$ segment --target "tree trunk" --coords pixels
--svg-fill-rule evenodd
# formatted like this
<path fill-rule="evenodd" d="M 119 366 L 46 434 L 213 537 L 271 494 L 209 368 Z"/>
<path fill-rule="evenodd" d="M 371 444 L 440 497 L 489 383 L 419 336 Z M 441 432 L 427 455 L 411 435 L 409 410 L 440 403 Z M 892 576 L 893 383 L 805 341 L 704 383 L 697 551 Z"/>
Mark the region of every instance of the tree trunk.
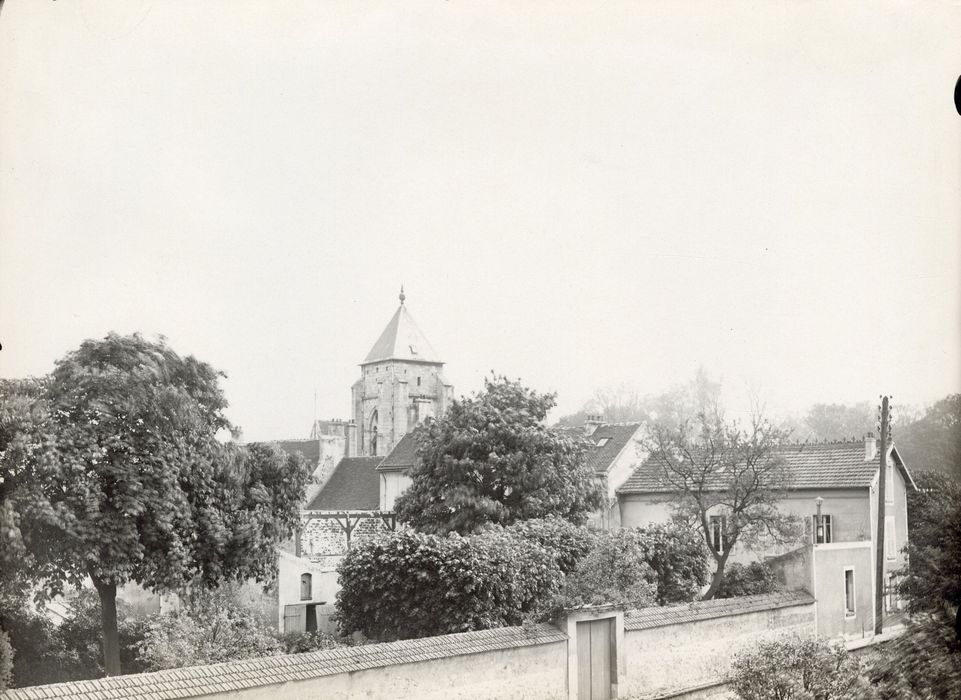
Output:
<path fill-rule="evenodd" d="M 102 644 L 104 660 L 104 669 L 107 676 L 121 675 L 119 640 L 116 601 L 116 584 L 106 584 L 91 572 L 91 578 L 100 598 L 102 617 Z"/>
<path fill-rule="evenodd" d="M 714 573 L 709 587 L 700 600 L 710 600 L 716 595 L 723 581 L 724 573 L 724 562 L 718 562 L 718 565 Z"/>
<path fill-rule="evenodd" d="M 731 550 L 733 547 L 733 543 L 729 543 L 725 552 L 718 557 L 715 557 L 716 565 L 716 569 L 712 577 L 711 583 L 708 589 L 700 600 L 709 600 L 714 598 L 723 582 L 724 578 L 724 569 Z"/>

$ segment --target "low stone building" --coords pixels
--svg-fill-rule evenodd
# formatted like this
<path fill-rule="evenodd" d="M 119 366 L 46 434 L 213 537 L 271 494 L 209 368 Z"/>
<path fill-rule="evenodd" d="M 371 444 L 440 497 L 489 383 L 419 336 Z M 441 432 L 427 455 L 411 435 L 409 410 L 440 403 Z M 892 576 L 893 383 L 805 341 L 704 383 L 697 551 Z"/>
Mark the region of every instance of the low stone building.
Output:
<path fill-rule="evenodd" d="M 782 513 L 799 517 L 805 525 L 802 540 L 788 544 L 763 544 L 750 549 L 738 543 L 731 552 L 728 562 L 767 560 L 778 570 L 786 585 L 807 590 L 817 599 L 818 634 L 829 636 L 863 637 L 872 633 L 875 625 L 875 590 L 874 586 L 880 466 L 879 443 L 870 433 L 865 439 L 842 442 L 807 443 L 785 446 L 779 454 L 786 462 L 789 484 L 777 507 Z M 908 563 L 904 549 L 908 540 L 906 492 L 917 487 L 896 447 L 891 443 L 887 446 L 883 516 L 885 520 L 884 557 L 885 612 L 895 615 L 902 605 L 896 594 L 897 572 Z M 617 490 L 621 525 L 628 527 L 670 521 L 677 495 L 653 459 L 646 459 Z M 708 512 L 714 549 L 722 552 L 727 545 L 725 538 L 725 507 L 718 505 Z"/>

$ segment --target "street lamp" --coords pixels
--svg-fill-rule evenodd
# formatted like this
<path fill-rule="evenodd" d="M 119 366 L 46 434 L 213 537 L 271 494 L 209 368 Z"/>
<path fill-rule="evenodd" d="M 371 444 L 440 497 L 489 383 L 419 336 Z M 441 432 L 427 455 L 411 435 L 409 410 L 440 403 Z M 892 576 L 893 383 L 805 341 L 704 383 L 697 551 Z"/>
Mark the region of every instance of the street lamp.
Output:
<path fill-rule="evenodd" d="M 819 496 L 815 500 L 817 509 L 816 528 L 815 545 L 824 542 L 824 531 L 822 513 L 822 506 L 824 499 Z"/>

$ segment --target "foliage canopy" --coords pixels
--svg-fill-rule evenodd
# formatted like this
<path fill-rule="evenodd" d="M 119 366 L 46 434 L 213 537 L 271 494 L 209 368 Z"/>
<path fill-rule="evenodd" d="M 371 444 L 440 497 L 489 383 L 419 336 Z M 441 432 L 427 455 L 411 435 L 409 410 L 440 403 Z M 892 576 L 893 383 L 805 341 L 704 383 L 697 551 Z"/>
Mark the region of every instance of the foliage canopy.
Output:
<path fill-rule="evenodd" d="M 25 549 L 34 556 L 33 575 L 46 581 L 45 595 L 59 592 L 66 585 L 80 586 L 88 575 L 100 595 L 103 617 L 105 665 L 108 674 L 120 672 L 115 598 L 117 586 L 133 581 L 153 590 L 180 589 L 197 580 L 208 587 L 227 579 L 254 578 L 265 582 L 274 575 L 276 544 L 292 532 L 309 473 L 302 459 L 265 445 L 241 446 L 223 443 L 218 437 L 234 432 L 224 413 L 226 402 L 219 385 L 220 373 L 196 358 L 179 356 L 164 341 L 150 342 L 139 336 L 110 335 L 99 341 L 89 340 L 59 361 L 31 408 L 33 416 L 18 453 L 17 475 L 21 475 L 13 497 Z"/>
<path fill-rule="evenodd" d="M 861 697 L 862 682 L 860 676 L 862 666 L 858 659 L 847 652 L 842 643 L 829 643 L 821 639 L 789 637 L 760 642 L 734 656 L 729 677 L 729 687 L 740 700 L 799 700 L 811 698 L 822 700 Z"/>
<path fill-rule="evenodd" d="M 940 609 L 944 601 L 961 606 L 961 482 L 939 472 L 921 472 L 914 477 L 919 490 L 908 490 L 909 543 L 908 552 L 910 564 L 906 569 L 900 585 L 900 592 L 908 597 L 912 611 Z"/>
<path fill-rule="evenodd" d="M 675 427 L 659 424 L 652 429 L 649 444 L 650 459 L 658 468 L 661 482 L 675 493 L 674 511 L 677 519 L 698 529 L 715 563 L 715 570 L 705 600 L 714 597 L 722 585 L 726 563 L 733 548 L 739 542 L 747 546 L 769 541 L 784 542 L 796 539 L 799 534 L 798 520 L 781 513 L 777 506 L 790 482 L 789 473 L 781 449 L 789 436 L 787 432 L 755 414 L 747 429 L 736 422 L 726 422 L 718 409 L 683 420 Z M 712 516 L 718 517 L 712 529 Z"/>
<path fill-rule="evenodd" d="M 587 443 L 544 425 L 547 413 L 555 404 L 554 394 L 540 394 L 502 376 L 485 380 L 485 389 L 473 397 L 453 401 L 446 415 L 415 429 L 420 461 L 411 471 L 412 485 L 395 503 L 399 519 L 424 532 L 468 534 L 492 524 L 508 525 L 519 520 L 558 516 L 579 524 L 602 504 L 601 486 L 585 462 Z"/>
<path fill-rule="evenodd" d="M 337 616 L 342 633 L 349 634 L 359 631 L 369 638 L 381 640 L 403 639 L 521 624 L 526 617 L 536 616 L 550 606 L 559 591 L 562 576 L 553 554 L 537 544 L 495 529 L 480 535 L 462 537 L 454 533 L 446 537 L 408 530 L 386 534 L 349 550 L 339 567 L 341 589 L 336 598 Z"/>

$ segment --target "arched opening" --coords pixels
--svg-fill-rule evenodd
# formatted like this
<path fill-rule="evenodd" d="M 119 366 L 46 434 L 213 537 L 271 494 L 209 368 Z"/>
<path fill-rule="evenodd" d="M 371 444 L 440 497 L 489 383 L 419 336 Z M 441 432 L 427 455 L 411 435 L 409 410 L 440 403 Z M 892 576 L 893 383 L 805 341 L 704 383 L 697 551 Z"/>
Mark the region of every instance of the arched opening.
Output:
<path fill-rule="evenodd" d="M 378 412 L 376 408 L 371 415 L 369 425 L 369 454 L 372 456 L 377 456 L 378 421 Z"/>

